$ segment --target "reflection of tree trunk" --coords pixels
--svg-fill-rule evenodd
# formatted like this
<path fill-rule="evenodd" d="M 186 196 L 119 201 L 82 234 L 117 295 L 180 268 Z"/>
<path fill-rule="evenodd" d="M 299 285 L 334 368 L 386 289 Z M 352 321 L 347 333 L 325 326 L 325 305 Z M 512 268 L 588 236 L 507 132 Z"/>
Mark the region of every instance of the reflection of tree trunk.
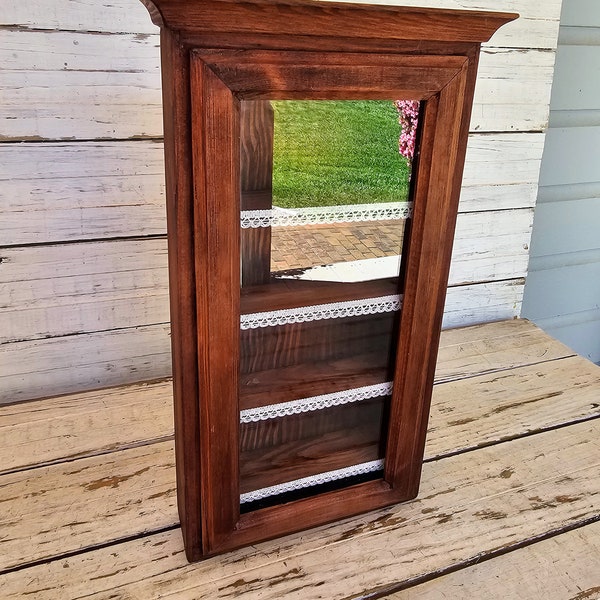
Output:
<path fill-rule="evenodd" d="M 241 210 L 271 209 L 272 204 L 273 138 L 274 115 L 269 100 L 241 101 L 240 117 L 241 121 L 240 135 L 241 139 Z M 242 279 L 243 285 L 255 285 L 270 282 L 271 228 L 241 229 L 241 245 Z"/>

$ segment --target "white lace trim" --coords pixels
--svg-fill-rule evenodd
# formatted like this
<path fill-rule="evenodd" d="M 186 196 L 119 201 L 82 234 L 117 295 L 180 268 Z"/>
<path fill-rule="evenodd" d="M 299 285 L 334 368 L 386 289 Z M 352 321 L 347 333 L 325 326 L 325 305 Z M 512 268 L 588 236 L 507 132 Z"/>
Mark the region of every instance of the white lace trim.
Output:
<path fill-rule="evenodd" d="M 345 478 L 374 472 L 383 469 L 384 465 L 384 459 L 379 459 L 311 476 L 263 488 L 249 492 L 240 495 L 240 503 L 247 503 L 262 499 L 267 497 L 318 485 L 338 480 Z"/>
<path fill-rule="evenodd" d="M 412 202 L 395 202 L 391 203 L 314 207 L 292 209 L 283 209 L 275 207 L 274 209 L 241 211 L 241 225 L 242 229 L 286 226 L 295 226 L 315 224 L 328 224 L 386 220 L 394 220 L 410 218 L 412 214 Z"/>
<path fill-rule="evenodd" d="M 315 411 L 356 402 L 377 397 L 391 395 L 393 382 L 386 382 L 367 386 L 285 402 L 240 411 L 240 423 L 248 423 L 277 418 Z"/>
<path fill-rule="evenodd" d="M 241 329 L 245 330 L 271 326 L 276 326 L 320 320 L 358 316 L 370 314 L 377 314 L 396 311 L 401 309 L 401 295 L 389 295 L 379 297 L 362 299 L 335 303 L 306 306 L 241 315 L 240 322 Z"/>

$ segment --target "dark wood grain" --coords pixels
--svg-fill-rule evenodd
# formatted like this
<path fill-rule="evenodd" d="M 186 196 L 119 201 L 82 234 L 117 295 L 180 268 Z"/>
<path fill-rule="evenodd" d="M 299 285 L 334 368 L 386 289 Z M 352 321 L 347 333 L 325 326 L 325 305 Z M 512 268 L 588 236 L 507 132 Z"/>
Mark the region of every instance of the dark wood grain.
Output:
<path fill-rule="evenodd" d="M 228 548 L 233 549 L 247 545 L 256 540 L 258 530 L 262 532 L 261 539 L 266 540 L 314 527 L 339 519 L 349 517 L 406 500 L 400 493 L 383 480 L 378 479 L 370 482 L 354 485 L 338 490 L 254 511 L 241 515 L 238 525 L 228 541 Z"/>
<path fill-rule="evenodd" d="M 331 31 L 330 34 L 321 36 L 302 35 L 262 34 L 250 32 L 239 32 L 234 36 L 226 32 L 203 32 L 199 34 L 192 31 L 180 31 L 180 39 L 188 48 L 213 50 L 216 48 L 226 50 L 260 50 L 266 48 L 282 51 L 318 51 L 385 53 L 389 55 L 466 55 L 473 46 L 473 42 L 458 42 L 425 40 L 389 39 L 375 37 L 353 38 L 344 36 L 342 32 Z"/>
<path fill-rule="evenodd" d="M 380 400 L 318 411 L 312 413 L 260 422 L 254 425 L 251 438 L 248 432 L 242 435 L 256 447 L 252 449 L 242 448 L 240 455 L 240 489 L 242 493 L 285 482 L 382 458 L 385 432 L 383 425 L 383 414 L 384 402 Z"/>
<path fill-rule="evenodd" d="M 405 258 L 406 266 L 403 312 L 401 318 L 386 455 L 385 479 L 394 486 L 406 491 L 407 497 L 415 497 L 418 491 L 433 382 L 450 265 L 454 230 L 458 208 L 460 185 L 456 185 L 462 178 L 470 112 L 470 102 L 474 88 L 475 70 L 467 65 L 425 108 L 422 146 L 423 150 L 417 166 L 413 217 L 411 227 L 411 238 Z"/>
<path fill-rule="evenodd" d="M 390 381 L 393 375 L 393 365 L 390 355 L 378 352 L 355 355 L 335 360 L 306 363 L 280 368 L 254 372 L 240 376 L 240 408 L 244 409 L 336 392 Z"/>
<path fill-rule="evenodd" d="M 202 531 L 200 510 L 201 480 L 199 426 L 200 407 L 197 400 L 198 388 L 196 321 L 196 304 L 194 242 L 194 208 L 192 196 L 191 137 L 189 128 L 190 106 L 189 56 L 182 48 L 175 35 L 164 28 L 161 33 L 163 103 L 171 109 L 164 112 L 164 137 L 166 164 L 166 180 L 169 274 L 174 403 L 177 489 L 178 507 L 187 556 L 191 561 L 200 559 L 202 544 Z"/>
<path fill-rule="evenodd" d="M 175 404 L 178 502 L 188 559 L 196 559 L 411 498 L 417 493 L 457 208 L 480 43 L 487 40 L 500 25 L 516 17 L 512 14 L 314 2 L 306 0 L 143 0 L 162 30 L 163 84 Z M 264 104 L 252 104 L 240 118 L 240 102 L 275 99 L 422 99 L 421 143 L 412 182 L 414 216 L 405 233 L 401 278 L 355 285 L 268 280 L 266 231 L 254 237 L 239 233 L 239 206 L 256 208 L 268 205 L 270 122 Z M 366 319 L 353 329 L 342 321 L 240 335 L 240 314 L 393 294 L 400 290 L 405 294 L 399 325 L 390 316 Z M 239 430 L 239 408 L 253 407 L 387 381 L 394 375 L 394 387 L 389 403 L 389 422 L 375 411 L 353 422 L 361 408 L 348 407 L 335 419 L 313 414 Z M 384 480 L 369 482 L 240 515 L 240 459 L 243 490 L 382 456 L 381 441 L 386 439 Z M 240 270 L 248 273 L 245 282 L 250 286 L 241 290 Z"/>
<path fill-rule="evenodd" d="M 443 87 L 453 76 L 466 60 L 464 56 L 436 56 L 366 55 L 347 53 L 328 53 L 294 52 L 286 53 L 287 62 L 282 61 L 282 53 L 262 51 L 230 52 L 215 52 L 197 51 L 199 55 L 222 80 L 237 94 L 246 99 L 258 98 L 295 99 L 306 98 L 308 93 L 312 99 L 404 99 L 421 100 L 426 99 Z M 368 69 L 368 77 L 363 76 Z"/>
<path fill-rule="evenodd" d="M 241 290 L 241 314 L 247 314 L 265 311 L 270 311 L 338 302 L 343 302 L 394 295 L 398 293 L 399 282 L 398 278 L 384 278 L 363 282 L 334 282 L 285 279 L 277 279 L 272 281 L 267 285 L 259 285 L 246 287 Z"/>
<path fill-rule="evenodd" d="M 314 438 L 318 438 L 323 434 L 338 430 L 344 431 L 346 427 L 355 427 L 361 425 L 365 416 L 369 420 L 375 415 L 381 424 L 383 407 L 386 397 L 364 400 L 335 407 L 274 418 L 248 423 L 242 423 L 240 427 L 240 450 L 242 454 L 249 451 L 267 448 L 287 443 Z"/>
<path fill-rule="evenodd" d="M 239 147 L 239 107 L 228 88 L 199 60 L 191 60 L 191 89 L 203 91 L 192 95 L 192 131 L 194 174 L 194 199 L 195 255 L 199 373 L 200 415 L 200 452 L 203 475 L 201 509 L 203 528 L 203 550 L 208 553 L 223 543 L 239 518 L 238 402 L 240 285 L 239 201 L 240 195 Z"/>
<path fill-rule="evenodd" d="M 240 142 L 241 210 L 271 209 L 272 204 L 273 138 L 274 116 L 270 101 L 243 101 L 240 106 Z M 270 279 L 271 247 L 271 227 L 243 229 L 241 235 L 242 286 L 268 283 Z"/>
<path fill-rule="evenodd" d="M 213 0 L 202 2 L 186 0 L 152 0 L 160 15 L 151 14 L 157 25 L 176 30 L 184 30 L 197 33 L 209 32 L 229 33 L 232 40 L 242 33 L 326 36 L 335 35 L 352 38 L 368 38 L 408 40 L 433 40 L 477 42 L 486 42 L 500 26 L 514 19 L 517 15 L 510 13 L 500 13 L 477 11 L 464 11 L 355 4 L 312 2 L 300 0 L 271 1 L 267 0 Z M 144 0 L 148 6 L 150 0 Z"/>
<path fill-rule="evenodd" d="M 307 380 L 311 379 L 310 364 L 320 362 L 328 362 L 365 353 L 379 353 L 383 364 L 390 361 L 398 313 L 390 313 L 311 321 L 302 323 L 245 330 L 240 333 L 240 371 L 242 377 L 255 372 L 303 364 L 306 368 L 305 376 Z"/>

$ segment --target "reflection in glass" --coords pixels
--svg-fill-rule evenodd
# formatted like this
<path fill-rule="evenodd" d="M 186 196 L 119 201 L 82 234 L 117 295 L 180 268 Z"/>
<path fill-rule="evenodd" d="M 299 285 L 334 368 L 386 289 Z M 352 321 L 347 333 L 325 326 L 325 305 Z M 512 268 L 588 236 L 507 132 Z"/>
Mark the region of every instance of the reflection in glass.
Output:
<path fill-rule="evenodd" d="M 269 228 L 270 248 L 269 266 L 263 264 L 263 281 L 268 281 L 270 276 L 329 281 L 361 281 L 397 275 L 406 219 L 411 214 L 408 198 L 419 102 L 365 101 L 274 101 L 268 104 L 273 122 L 272 157 L 267 175 L 272 177 L 272 187 L 258 205 L 256 192 L 243 208 L 269 210 L 269 216 L 259 226 Z M 259 171 L 265 171 L 264 161 L 255 150 L 246 153 L 255 169 L 241 168 L 256 178 Z M 244 283 L 256 283 L 247 267 Z M 261 139 L 261 135 L 254 131 L 252 140 Z"/>
<path fill-rule="evenodd" d="M 382 476 L 389 404 L 393 385 L 395 342 L 401 307 L 400 263 L 405 227 L 412 208 L 408 198 L 419 103 L 384 101 L 242 101 L 241 119 L 242 205 L 242 270 L 240 352 L 240 482 L 242 511 L 251 510 Z"/>
<path fill-rule="evenodd" d="M 272 229 L 271 271 L 277 276 L 330 281 L 359 281 L 397 275 L 405 221 L 408 214 L 409 163 L 399 152 L 401 132 L 398 109 L 392 101 L 282 101 L 273 103 L 275 116 L 273 180 L 273 206 L 297 214 L 297 225 Z M 316 222 L 302 223 L 303 218 L 312 216 Z M 334 207 L 338 209 L 329 211 L 325 207 Z"/>
<path fill-rule="evenodd" d="M 273 204 L 278 207 L 292 209 L 304 207 L 364 204 L 405 201 L 408 197 L 408 165 L 399 152 L 400 127 L 398 110 L 392 101 L 273 101 L 274 114 L 273 185 Z"/>

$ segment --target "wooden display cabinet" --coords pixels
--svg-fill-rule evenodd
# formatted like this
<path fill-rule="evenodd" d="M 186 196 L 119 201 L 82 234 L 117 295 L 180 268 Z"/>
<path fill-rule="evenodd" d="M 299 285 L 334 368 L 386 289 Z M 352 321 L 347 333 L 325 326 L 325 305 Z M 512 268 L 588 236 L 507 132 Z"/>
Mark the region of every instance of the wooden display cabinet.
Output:
<path fill-rule="evenodd" d="M 178 506 L 188 560 L 193 560 L 416 497 L 418 489 L 480 44 L 517 15 L 293 0 L 143 0 L 161 31 Z M 273 103 L 316 101 L 379 101 L 410 100 L 419 102 L 418 150 L 413 163 L 409 197 L 380 213 L 349 206 L 320 210 L 273 211 Z M 381 276 L 371 270 L 354 280 L 328 281 L 317 274 L 310 279 L 278 273 L 272 263 L 273 239 L 291 221 L 294 236 L 321 225 L 382 219 L 402 229 L 399 269 Z"/>

